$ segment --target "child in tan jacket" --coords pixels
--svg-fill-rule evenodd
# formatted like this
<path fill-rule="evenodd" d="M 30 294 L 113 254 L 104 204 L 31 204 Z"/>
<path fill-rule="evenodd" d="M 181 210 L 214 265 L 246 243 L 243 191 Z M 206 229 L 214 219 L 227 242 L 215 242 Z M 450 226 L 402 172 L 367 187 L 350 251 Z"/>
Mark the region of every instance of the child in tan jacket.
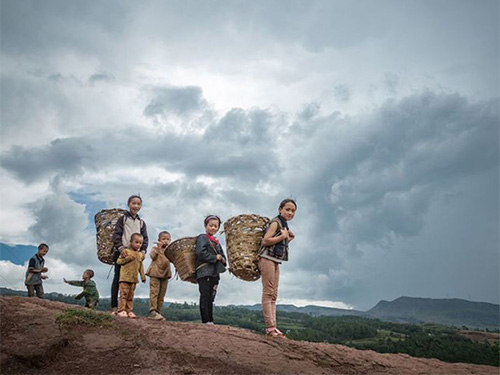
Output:
<path fill-rule="evenodd" d="M 170 233 L 166 231 L 163 231 L 159 233 L 157 245 L 151 249 L 150 256 L 152 261 L 146 273 L 150 278 L 150 313 L 149 318 L 155 320 L 166 320 L 161 314 L 161 311 L 168 284 L 168 280 L 172 276 L 169 259 L 165 255 L 165 249 L 170 244 L 171 238 Z"/>
<path fill-rule="evenodd" d="M 134 293 L 138 279 L 138 274 L 140 274 L 142 283 L 145 283 L 146 279 L 143 266 L 144 254 L 139 251 L 143 242 L 143 236 L 137 232 L 131 235 L 129 248 L 123 250 L 120 256 L 117 260 L 117 264 L 121 265 L 119 282 L 120 292 L 120 298 L 117 317 L 125 317 L 134 318 L 137 316 L 132 312 L 133 308 L 133 301 Z"/>

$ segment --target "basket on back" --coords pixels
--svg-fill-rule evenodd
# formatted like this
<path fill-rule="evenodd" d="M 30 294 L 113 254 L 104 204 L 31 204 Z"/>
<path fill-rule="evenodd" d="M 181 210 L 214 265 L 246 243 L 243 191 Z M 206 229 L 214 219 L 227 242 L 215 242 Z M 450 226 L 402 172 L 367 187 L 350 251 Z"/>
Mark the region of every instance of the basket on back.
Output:
<path fill-rule="evenodd" d="M 113 253 L 114 249 L 113 242 L 113 236 L 117 220 L 125 214 L 126 210 L 120 209 L 103 209 L 96 214 L 94 218 L 96 229 L 97 251 L 98 259 L 102 262 L 108 264 L 113 264 Z"/>
<path fill-rule="evenodd" d="M 196 278 L 196 269 L 195 265 L 196 255 L 195 249 L 196 247 L 196 237 L 185 237 L 177 240 L 171 243 L 165 250 L 165 256 L 173 263 L 180 278 L 184 281 L 188 281 L 192 283 L 197 283 Z"/>
<path fill-rule="evenodd" d="M 254 214 L 242 214 L 227 220 L 224 224 L 224 230 L 226 238 L 227 253 L 229 260 L 229 271 L 237 277 L 246 281 L 254 281 L 260 279 L 260 273 L 257 264 L 260 247 L 266 225 L 269 221 L 268 217 L 264 217 Z"/>

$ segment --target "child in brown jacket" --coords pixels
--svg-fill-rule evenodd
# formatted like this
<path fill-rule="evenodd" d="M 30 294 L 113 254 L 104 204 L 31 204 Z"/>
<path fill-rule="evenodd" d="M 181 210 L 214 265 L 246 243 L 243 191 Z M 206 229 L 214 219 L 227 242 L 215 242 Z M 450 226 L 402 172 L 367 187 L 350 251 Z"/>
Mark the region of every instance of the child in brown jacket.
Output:
<path fill-rule="evenodd" d="M 172 276 L 169 259 L 165 255 L 165 249 L 170 244 L 171 238 L 170 233 L 166 231 L 159 232 L 159 234 L 157 246 L 152 248 L 150 254 L 152 261 L 146 273 L 150 278 L 150 313 L 149 318 L 155 320 L 166 320 L 161 314 L 161 311 L 168 284 L 168 280 Z"/>
<path fill-rule="evenodd" d="M 137 316 L 132 312 L 133 308 L 133 301 L 134 293 L 138 279 L 138 273 L 140 274 L 142 282 L 145 283 L 146 279 L 144 272 L 143 264 L 144 254 L 139 251 L 143 242 L 143 236 L 137 232 L 131 235 L 129 248 L 123 250 L 120 256 L 117 260 L 117 264 L 121 265 L 119 282 L 120 292 L 120 298 L 117 317 L 125 317 L 134 318 Z"/>

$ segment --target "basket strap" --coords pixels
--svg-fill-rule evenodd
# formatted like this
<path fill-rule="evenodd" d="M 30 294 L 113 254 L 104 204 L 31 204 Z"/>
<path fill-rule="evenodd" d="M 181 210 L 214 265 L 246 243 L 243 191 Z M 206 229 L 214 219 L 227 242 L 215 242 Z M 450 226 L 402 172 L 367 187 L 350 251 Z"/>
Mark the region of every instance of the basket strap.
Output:
<path fill-rule="evenodd" d="M 110 267 L 107 277 L 108 280 L 112 269 L 114 268 L 114 264 L 113 263 Z"/>

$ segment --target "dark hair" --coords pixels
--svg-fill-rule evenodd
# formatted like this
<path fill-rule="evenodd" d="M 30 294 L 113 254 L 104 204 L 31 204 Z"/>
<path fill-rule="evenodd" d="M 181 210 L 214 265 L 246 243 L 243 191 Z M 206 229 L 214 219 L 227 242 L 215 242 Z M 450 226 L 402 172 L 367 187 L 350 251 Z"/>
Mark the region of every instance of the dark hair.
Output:
<path fill-rule="evenodd" d="M 38 245 L 38 250 L 40 250 L 44 248 L 49 249 L 49 246 L 47 244 L 43 243 L 42 243 Z"/>
<path fill-rule="evenodd" d="M 158 235 L 158 241 L 161 237 L 161 236 L 166 234 L 170 235 L 171 234 L 167 231 L 161 231 Z"/>
<path fill-rule="evenodd" d="M 292 198 L 288 198 L 281 201 L 281 202 L 279 206 L 279 209 L 282 209 L 286 204 L 290 202 L 294 204 L 294 205 L 297 210 L 297 205 L 295 201 L 296 200 L 290 199 Z"/>
<path fill-rule="evenodd" d="M 141 199 L 140 195 L 136 194 L 133 195 L 132 195 L 128 198 L 127 202 L 127 206 L 129 206 L 132 199 L 136 198 L 140 199 L 142 205 L 142 197 Z"/>
<path fill-rule="evenodd" d="M 221 219 L 216 215 L 208 215 L 204 220 L 204 226 L 206 226 L 210 220 L 214 219 L 218 220 L 219 224 L 219 228 L 221 224 Z"/>
<path fill-rule="evenodd" d="M 84 272 L 84 273 L 88 273 L 89 274 L 89 278 L 93 278 L 94 276 L 94 271 L 90 269 L 86 269 Z"/>
<path fill-rule="evenodd" d="M 143 238 L 143 235 L 139 233 L 133 233 L 130 238 L 130 242 L 131 241 L 136 237 L 140 237 Z"/>

